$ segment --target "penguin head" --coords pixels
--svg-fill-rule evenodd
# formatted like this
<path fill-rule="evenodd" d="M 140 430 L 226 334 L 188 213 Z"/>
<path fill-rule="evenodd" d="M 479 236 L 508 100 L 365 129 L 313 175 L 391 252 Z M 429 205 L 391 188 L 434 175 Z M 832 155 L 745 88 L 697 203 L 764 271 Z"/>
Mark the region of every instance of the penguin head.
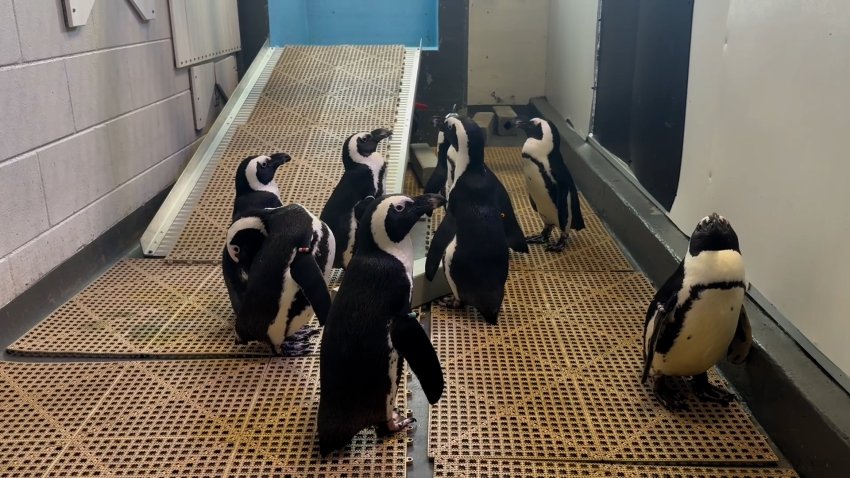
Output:
<path fill-rule="evenodd" d="M 379 249 L 387 251 L 392 249 L 394 245 L 402 242 L 423 214 L 431 215 L 433 210 L 445 204 L 446 199 L 438 194 L 427 194 L 411 197 L 401 194 L 394 194 L 361 201 L 357 207 L 360 211 L 357 242 L 359 250 Z"/>
<path fill-rule="evenodd" d="M 456 115 L 448 115 L 445 121 L 445 141 L 449 143 L 462 157 L 466 157 L 471 165 L 483 164 L 484 160 L 484 149 L 485 143 L 484 134 L 480 127 L 468 117 Z"/>
<path fill-rule="evenodd" d="M 693 233 L 689 242 L 689 252 L 691 256 L 696 256 L 703 251 L 712 251 L 733 250 L 740 253 L 739 241 L 736 233 L 727 219 L 715 212 L 701 220 L 697 225 Z"/>
<path fill-rule="evenodd" d="M 265 155 L 251 156 L 244 159 L 237 168 L 236 177 L 236 189 L 237 195 L 247 193 L 253 191 L 267 191 L 277 193 L 278 189 L 274 181 L 274 176 L 278 168 L 282 165 L 290 161 L 291 157 L 285 153 L 276 153 L 269 156 Z"/>
<path fill-rule="evenodd" d="M 368 132 L 363 132 L 351 135 L 346 140 L 343 149 L 343 159 L 347 167 L 351 162 L 364 164 L 368 162 L 370 158 L 376 151 L 381 141 L 392 136 L 392 131 L 388 129 L 381 128 Z"/>
<path fill-rule="evenodd" d="M 241 218 L 234 222 L 227 231 L 226 242 L 225 246 L 227 254 L 231 260 L 242 268 L 246 270 L 250 268 L 251 263 L 259 250 L 268 233 L 264 223 L 260 217 L 256 216 L 247 216 Z"/>
<path fill-rule="evenodd" d="M 521 119 L 517 119 L 515 123 L 517 127 L 523 130 L 529 139 L 534 139 L 558 147 L 560 142 L 560 136 L 557 129 L 552 122 L 541 118 L 536 117 L 529 120 Z"/>
<path fill-rule="evenodd" d="M 432 123 L 438 133 L 437 145 L 440 150 L 446 150 L 450 145 L 446 140 L 445 134 L 447 128 L 447 124 L 446 120 L 451 117 L 456 117 L 460 116 L 456 113 L 452 112 L 447 114 L 446 116 L 436 116 L 432 117 Z"/>

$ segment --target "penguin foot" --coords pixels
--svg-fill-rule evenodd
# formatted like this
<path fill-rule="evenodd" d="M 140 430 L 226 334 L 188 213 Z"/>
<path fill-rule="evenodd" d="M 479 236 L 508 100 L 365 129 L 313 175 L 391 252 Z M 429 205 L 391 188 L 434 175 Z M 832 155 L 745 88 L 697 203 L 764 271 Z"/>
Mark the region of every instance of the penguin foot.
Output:
<path fill-rule="evenodd" d="M 309 341 L 310 338 L 319 333 L 319 329 L 310 327 L 303 327 L 291 335 L 285 340 L 295 342 Z"/>
<path fill-rule="evenodd" d="M 707 374 L 705 373 L 693 377 L 692 386 L 695 396 L 701 401 L 718 403 L 722 405 L 727 405 L 737 399 L 736 395 L 712 384 L 708 380 Z"/>
<path fill-rule="evenodd" d="M 395 411 L 394 411 L 390 420 L 377 426 L 376 433 L 379 436 L 388 436 L 403 430 L 411 428 L 416 421 L 415 417 L 409 417 L 403 418 Z"/>
<path fill-rule="evenodd" d="M 537 234 L 535 235 L 527 236 L 525 241 L 529 244 L 543 244 L 547 242 L 547 241 L 541 234 Z"/>
<path fill-rule="evenodd" d="M 301 357 L 309 355 L 312 351 L 312 345 L 310 342 L 298 341 L 300 342 L 285 341 L 280 348 L 280 355 L 287 357 Z"/>
<path fill-rule="evenodd" d="M 567 241 L 566 236 L 562 236 L 556 243 L 552 244 L 547 244 L 544 248 L 545 251 L 550 252 L 560 252 L 564 251 L 567 245 Z"/>
<path fill-rule="evenodd" d="M 448 295 L 435 301 L 438 305 L 448 308 L 453 309 L 458 309 L 463 307 L 463 303 L 452 295 Z"/>
<path fill-rule="evenodd" d="M 654 389 L 653 391 L 656 398 L 664 407 L 671 411 L 688 411 L 689 407 L 684 398 L 674 389 L 670 387 L 665 376 L 660 376 L 660 375 L 655 378 Z"/>

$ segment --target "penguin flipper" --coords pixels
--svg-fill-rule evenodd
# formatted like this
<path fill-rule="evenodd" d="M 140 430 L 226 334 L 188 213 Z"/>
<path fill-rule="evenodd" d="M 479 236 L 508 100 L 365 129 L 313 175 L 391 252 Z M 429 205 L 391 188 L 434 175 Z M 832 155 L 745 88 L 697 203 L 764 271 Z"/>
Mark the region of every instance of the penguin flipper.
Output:
<path fill-rule="evenodd" d="M 648 377 L 658 340 L 662 335 L 667 326 L 669 325 L 673 318 L 677 296 L 675 294 L 665 303 L 658 302 L 654 316 L 654 327 L 649 342 L 646 346 L 645 351 L 645 361 L 641 379 L 641 383 L 645 383 Z"/>
<path fill-rule="evenodd" d="M 732 341 L 729 346 L 727 353 L 727 359 L 734 364 L 742 364 L 747 358 L 752 345 L 752 336 L 751 327 L 745 307 L 742 305 L 735 334 Z"/>
<path fill-rule="evenodd" d="M 443 160 L 442 164 L 439 163 L 430 176 L 424 188 L 424 194 L 434 194 L 438 193 L 445 188 L 445 185 L 447 173 L 447 166 Z"/>
<path fill-rule="evenodd" d="M 449 244 L 455 237 L 457 229 L 456 220 L 451 212 L 447 211 L 437 230 L 431 240 L 426 259 L 426 265 L 425 269 L 426 277 L 429 281 L 433 280 L 445 251 Z"/>
<path fill-rule="evenodd" d="M 429 403 L 434 404 L 440 399 L 444 388 L 444 379 L 438 356 L 424 330 L 415 318 L 415 314 L 411 313 L 397 316 L 392 319 L 390 331 L 390 336 L 394 347 L 408 362 L 412 370 L 417 377 L 428 399 Z"/>
<path fill-rule="evenodd" d="M 505 193 L 505 198 L 503 208 L 503 212 L 505 216 L 503 220 L 503 226 L 508 244 L 510 249 L 516 252 L 529 253 L 529 250 L 525 235 L 517 219 L 509 196 Z"/>
<path fill-rule="evenodd" d="M 311 305 L 319 321 L 320 325 L 324 325 L 328 315 L 331 305 L 331 298 L 322 272 L 312 255 L 309 253 L 296 253 L 295 257 L 290 265 L 290 272 L 293 279 L 299 286 Z"/>

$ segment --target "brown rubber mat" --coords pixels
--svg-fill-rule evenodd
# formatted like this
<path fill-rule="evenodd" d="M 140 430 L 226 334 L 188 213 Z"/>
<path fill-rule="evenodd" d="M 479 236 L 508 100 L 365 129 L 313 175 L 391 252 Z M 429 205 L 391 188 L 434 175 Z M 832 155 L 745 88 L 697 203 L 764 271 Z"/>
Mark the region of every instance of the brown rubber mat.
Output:
<path fill-rule="evenodd" d="M 119 263 L 9 347 L 9 353 L 32 355 L 97 356 L 231 357 L 236 356 L 268 356 L 268 348 L 262 344 L 236 345 L 233 329 L 233 314 L 219 264 L 171 264 L 155 259 L 129 259 Z M 339 281 L 338 274 L 331 280 L 331 287 Z M 310 340 L 318 345 L 320 333 Z M 310 326 L 316 327 L 318 322 L 314 319 Z"/>
<path fill-rule="evenodd" d="M 221 250 L 231 216 L 234 193 L 234 176 L 237 165 L 247 156 L 281 151 L 290 154 L 294 160 L 280 168 L 276 176 L 283 203 L 300 203 L 318 216 L 333 188 L 343 173 L 341 158 L 342 143 L 350 134 L 382 127 L 393 127 L 396 119 L 403 68 L 404 48 L 400 46 L 288 46 L 284 50 L 247 123 L 238 127 L 216 166 L 213 175 L 188 219 L 174 247 L 166 258 L 169 262 L 188 263 L 216 263 L 220 261 Z M 388 158 L 391 153 L 384 141 L 379 151 Z"/>
<path fill-rule="evenodd" d="M 5 433 L 0 443 L 0 476 L 116 476 L 403 476 L 407 467 L 406 449 L 409 438 L 405 433 L 380 441 L 369 429 L 359 433 L 347 448 L 324 459 L 319 459 L 315 424 L 318 405 L 318 356 L 293 359 L 203 360 L 60 364 L 0 363 L 1 402 L 0 425 Z M 400 388 L 397 404 L 400 410 L 406 410 L 407 383 Z"/>
<path fill-rule="evenodd" d="M 492 459 L 515 459 L 700 464 L 774 464 L 778 459 L 745 410 L 737 403 L 727 407 L 690 400 L 691 413 L 670 413 L 656 403 L 649 386 L 640 384 L 642 365 L 641 336 L 644 310 L 654 291 L 641 274 L 618 272 L 584 272 L 514 271 L 509 278 L 502 314 L 496 326 L 487 325 L 472 309 L 452 310 L 432 306 L 432 339 L 443 364 L 447 379 L 446 395 L 431 411 L 429 454 L 438 458 L 446 456 L 486 456 Z"/>
<path fill-rule="evenodd" d="M 589 477 L 654 478 L 658 477 L 673 478 L 794 478 L 798 476 L 792 469 L 783 468 L 679 467 L 648 466 L 599 463 L 557 462 L 506 460 L 475 460 L 450 457 L 437 459 L 434 468 L 434 478 L 450 477 L 459 478 L 492 477 L 552 477 L 556 476 Z"/>

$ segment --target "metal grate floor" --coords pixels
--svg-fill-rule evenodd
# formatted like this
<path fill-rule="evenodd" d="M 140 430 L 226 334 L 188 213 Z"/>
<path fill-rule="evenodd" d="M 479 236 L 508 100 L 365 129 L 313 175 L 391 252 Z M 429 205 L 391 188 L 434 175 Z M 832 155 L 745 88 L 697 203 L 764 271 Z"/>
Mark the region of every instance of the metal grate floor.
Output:
<path fill-rule="evenodd" d="M 187 219 L 175 244 L 166 257 L 169 262 L 216 263 L 220 261 L 221 247 L 229 225 L 233 198 L 233 175 L 239 162 L 247 156 L 281 151 L 290 154 L 294 160 L 280 168 L 276 177 L 284 204 L 297 202 L 318 215 L 343 171 L 341 160 L 342 141 L 350 134 L 379 127 L 392 127 L 398 131 L 404 130 L 407 120 L 399 111 L 403 76 L 410 73 L 404 64 L 405 48 L 398 46 L 365 47 L 357 46 L 322 47 L 312 46 L 294 46 L 285 48 L 270 74 L 248 120 L 236 128 L 219 158 L 214 170 Z M 391 141 L 382 143 L 380 151 L 394 168 L 405 153 Z M 387 191 L 400 190 L 394 175 L 387 174 Z"/>
<path fill-rule="evenodd" d="M 319 460 L 315 424 L 318 402 L 318 356 L 295 359 L 124 362 L 116 363 L 43 364 L 0 363 L 0 390 L 3 394 L 0 417 L 5 432 L 0 444 L 0 476 L 109 476 L 113 477 L 162 476 L 404 476 L 408 436 L 401 434 L 379 441 L 371 431 L 361 432 L 345 450 Z M 406 382 L 399 391 L 397 406 L 406 411 Z"/>

